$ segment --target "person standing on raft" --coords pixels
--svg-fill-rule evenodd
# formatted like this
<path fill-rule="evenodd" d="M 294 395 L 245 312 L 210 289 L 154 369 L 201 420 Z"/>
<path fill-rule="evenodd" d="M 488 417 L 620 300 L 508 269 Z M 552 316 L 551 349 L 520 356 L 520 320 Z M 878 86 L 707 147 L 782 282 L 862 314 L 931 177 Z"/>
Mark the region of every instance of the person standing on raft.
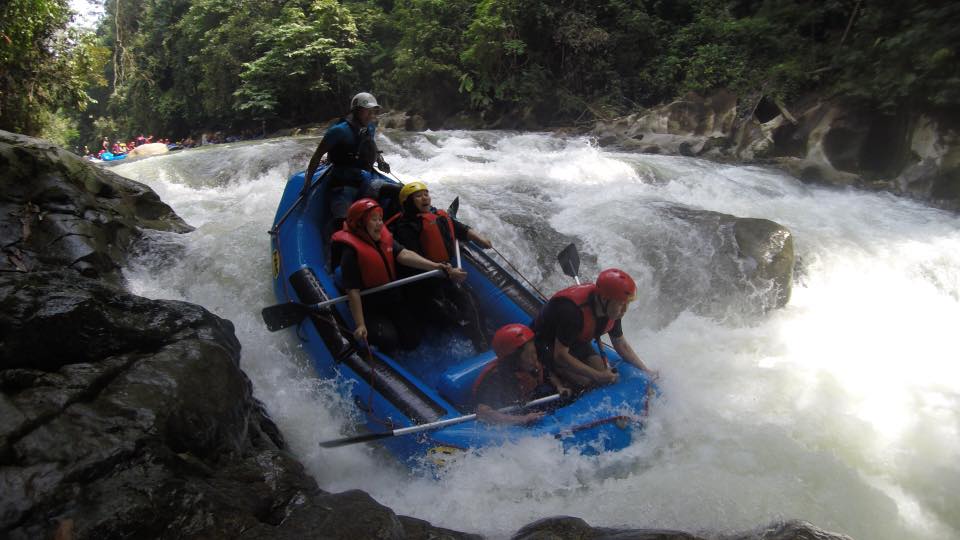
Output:
<path fill-rule="evenodd" d="M 349 113 L 339 120 L 326 131 L 309 162 L 301 195 L 309 189 L 315 173 L 325 153 L 332 166 L 328 180 L 330 187 L 330 207 L 333 231 L 338 231 L 346 217 L 349 206 L 360 197 L 376 196 L 380 185 L 373 172 L 374 163 L 382 172 L 389 173 L 391 168 L 384 160 L 375 142 L 376 120 L 380 107 L 372 93 L 360 92 L 352 98 Z"/>
<path fill-rule="evenodd" d="M 607 269 L 600 273 L 595 283 L 577 285 L 557 292 L 543 307 L 534 322 L 537 345 L 541 350 L 541 356 L 559 377 L 580 389 L 615 383 L 619 374 L 608 365 L 600 338 L 605 334 L 609 334 L 616 352 L 627 361 L 655 378 L 657 374 L 646 366 L 632 348 L 623 335 L 621 319 L 631 302 L 635 299 L 637 287 L 633 279 L 624 271 L 617 269 Z M 593 339 L 598 343 L 599 354 L 590 346 Z"/>
<path fill-rule="evenodd" d="M 466 277 L 466 272 L 446 264 L 428 260 L 398 244 L 383 223 L 381 207 L 373 199 L 365 198 L 353 203 L 349 208 L 343 228 L 332 236 L 332 240 L 338 251 L 341 271 L 341 288 L 346 290 L 350 309 L 355 323 L 354 337 L 361 342 L 368 341 L 388 353 L 399 347 L 410 350 L 418 345 L 422 334 L 420 321 L 415 317 L 411 317 L 400 289 L 391 289 L 372 294 L 361 300 L 360 291 L 386 284 L 396 279 L 397 263 L 423 270 L 442 270 L 450 280 L 463 281 Z"/>

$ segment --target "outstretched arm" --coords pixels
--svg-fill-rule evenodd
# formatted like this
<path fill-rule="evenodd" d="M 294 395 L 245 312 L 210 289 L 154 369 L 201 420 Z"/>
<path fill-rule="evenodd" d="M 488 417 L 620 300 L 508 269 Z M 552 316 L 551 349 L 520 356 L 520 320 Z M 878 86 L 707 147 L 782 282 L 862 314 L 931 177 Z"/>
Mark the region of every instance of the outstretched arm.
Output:
<path fill-rule="evenodd" d="M 644 363 L 623 336 L 613 338 L 612 342 L 614 349 L 619 355 L 630 363 L 642 370 L 654 378 L 658 378 L 658 372 L 650 369 Z"/>
<path fill-rule="evenodd" d="M 443 270 L 450 279 L 458 283 L 464 281 L 467 275 L 464 270 L 452 267 L 449 263 L 440 263 L 432 261 L 421 256 L 412 250 L 408 249 L 403 249 L 396 257 L 397 261 L 403 265 L 422 270 Z"/>
<path fill-rule="evenodd" d="M 313 178 L 313 176 L 319 165 L 324 154 L 328 153 L 330 146 L 326 138 L 322 139 L 310 160 L 306 172 L 304 185 L 302 192 L 309 188 Z"/>
<path fill-rule="evenodd" d="M 492 247 L 492 243 L 485 237 L 481 235 L 471 228 L 467 234 L 468 239 L 474 242 L 484 248 L 488 249 Z"/>
<path fill-rule="evenodd" d="M 368 332 L 366 328 L 365 323 L 362 306 L 362 302 L 359 289 L 348 289 L 347 294 L 350 311 L 356 325 L 354 336 L 361 343 L 366 342 Z"/>
<path fill-rule="evenodd" d="M 477 405 L 477 415 L 481 420 L 489 423 L 493 423 L 510 425 L 525 424 L 535 422 L 544 416 L 545 412 L 539 411 L 516 415 L 507 413 L 500 412 L 484 404 Z"/>

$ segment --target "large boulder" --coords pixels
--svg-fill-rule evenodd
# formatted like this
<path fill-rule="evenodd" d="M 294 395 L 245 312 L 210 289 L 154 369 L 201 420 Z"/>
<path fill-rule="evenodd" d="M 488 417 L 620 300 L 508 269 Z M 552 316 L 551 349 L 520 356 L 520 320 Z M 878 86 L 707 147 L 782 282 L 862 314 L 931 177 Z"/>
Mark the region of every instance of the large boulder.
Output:
<path fill-rule="evenodd" d="M 101 277 L 116 282 L 120 279 L 119 267 L 126 261 L 127 248 L 141 236 L 144 229 L 178 232 L 193 230 L 147 187 L 98 167 L 45 141 L 0 131 L 0 222 L 0 237 L 4 238 L 0 260 L 0 272 L 28 272 L 44 267 L 69 268 L 86 277 Z"/>
<path fill-rule="evenodd" d="M 795 257 L 792 233 L 782 225 L 766 219 L 736 216 L 669 203 L 653 203 L 639 211 L 652 213 L 648 220 L 660 226 L 646 231 L 643 239 L 636 239 L 637 255 L 645 260 L 650 271 L 643 279 L 649 280 L 645 288 L 651 296 L 647 317 L 655 317 L 650 322 L 655 325 L 667 324 L 685 310 L 716 318 L 759 316 L 771 310 L 785 306 L 789 302 L 794 277 Z"/>
<path fill-rule="evenodd" d="M 148 143 L 136 147 L 127 154 L 127 159 L 138 157 L 143 157 L 159 155 L 169 152 L 169 149 L 167 145 L 163 143 Z"/>
<path fill-rule="evenodd" d="M 709 538 L 720 540 L 851 540 L 849 536 L 828 532 L 802 520 L 780 521 L 755 530 L 732 533 L 719 536 L 709 533 L 702 536 L 674 530 L 652 529 L 622 529 L 593 527 L 580 518 L 562 516 L 542 519 L 525 526 L 513 536 L 511 540 L 705 540 Z"/>

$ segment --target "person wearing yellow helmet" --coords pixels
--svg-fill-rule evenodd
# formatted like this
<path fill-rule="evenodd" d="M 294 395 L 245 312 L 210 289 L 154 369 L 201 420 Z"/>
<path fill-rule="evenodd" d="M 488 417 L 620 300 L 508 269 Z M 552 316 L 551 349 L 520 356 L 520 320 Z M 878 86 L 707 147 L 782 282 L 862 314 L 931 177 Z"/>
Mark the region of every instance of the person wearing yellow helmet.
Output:
<path fill-rule="evenodd" d="M 599 338 L 605 334 L 610 334 L 614 348 L 622 358 L 651 375 L 656 376 L 642 361 L 624 337 L 621 320 L 629 305 L 636 297 L 637 287 L 631 276 L 622 270 L 613 268 L 601 271 L 596 282 L 573 286 L 557 292 L 543 307 L 533 323 L 542 357 L 552 370 L 566 381 L 580 388 L 615 383 L 619 375 L 608 364 Z M 589 344 L 595 339 L 601 352 L 597 353 Z"/>
<path fill-rule="evenodd" d="M 455 259 L 455 240 L 471 241 L 484 248 L 491 248 L 491 242 L 473 229 L 457 220 L 444 211 L 433 207 L 429 191 L 425 183 L 417 181 L 406 184 L 400 191 L 399 196 L 401 211 L 389 224 L 398 243 L 432 261 L 451 264 Z M 447 281 L 432 279 L 415 284 L 420 293 L 415 296 L 422 301 L 419 307 L 429 317 L 439 323 L 453 321 L 461 327 L 471 340 L 478 351 L 486 350 L 488 346 L 482 314 L 472 293 L 466 285 L 454 285 Z"/>
<path fill-rule="evenodd" d="M 346 217 L 347 210 L 353 201 L 361 197 L 376 197 L 379 183 L 373 172 L 374 163 L 382 172 L 389 173 L 391 168 L 384 160 L 375 142 L 377 117 L 380 107 L 372 93 L 362 92 L 352 97 L 350 112 L 327 129 L 310 160 L 305 173 L 305 180 L 301 195 L 308 190 L 324 155 L 333 167 L 329 176 L 330 190 L 330 209 L 334 232 L 338 230 Z"/>

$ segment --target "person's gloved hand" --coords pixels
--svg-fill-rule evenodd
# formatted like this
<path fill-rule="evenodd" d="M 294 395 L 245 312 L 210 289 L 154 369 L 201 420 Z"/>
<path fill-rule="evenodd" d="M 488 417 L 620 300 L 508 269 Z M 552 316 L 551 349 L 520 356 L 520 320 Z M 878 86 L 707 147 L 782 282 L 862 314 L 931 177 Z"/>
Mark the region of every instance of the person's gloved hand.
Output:
<path fill-rule="evenodd" d="M 389 174 L 391 169 L 390 168 L 389 164 L 381 157 L 379 157 L 377 161 L 377 166 L 378 168 L 381 172 Z"/>

